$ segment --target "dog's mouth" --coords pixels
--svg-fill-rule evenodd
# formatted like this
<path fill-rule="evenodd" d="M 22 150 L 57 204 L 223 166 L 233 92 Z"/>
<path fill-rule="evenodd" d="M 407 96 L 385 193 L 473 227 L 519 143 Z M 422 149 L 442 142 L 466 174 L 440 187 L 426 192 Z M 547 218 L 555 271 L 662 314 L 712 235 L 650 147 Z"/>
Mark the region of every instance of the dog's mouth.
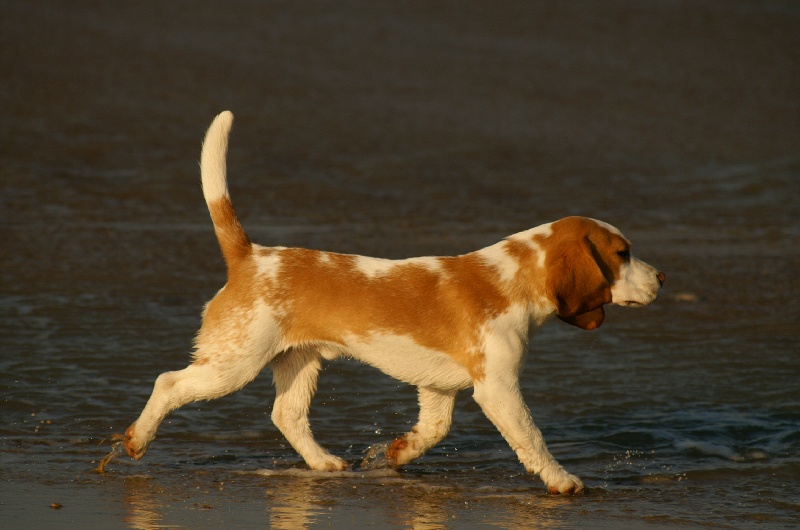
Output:
<path fill-rule="evenodd" d="M 620 306 L 629 307 L 642 307 L 650 304 L 654 302 L 658 298 L 658 294 L 655 294 L 644 301 L 636 300 L 625 300 L 618 302 L 612 302 Z"/>

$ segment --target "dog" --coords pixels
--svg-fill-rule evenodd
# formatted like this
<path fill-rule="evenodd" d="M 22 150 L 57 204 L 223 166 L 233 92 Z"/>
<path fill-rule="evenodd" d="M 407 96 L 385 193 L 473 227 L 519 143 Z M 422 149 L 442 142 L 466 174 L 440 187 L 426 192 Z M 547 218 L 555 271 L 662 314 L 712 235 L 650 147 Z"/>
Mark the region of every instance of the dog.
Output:
<path fill-rule="evenodd" d="M 492 246 L 460 256 L 390 260 L 296 248 L 265 247 L 252 243 L 239 221 L 228 192 L 226 157 L 233 116 L 229 111 L 218 114 L 207 131 L 201 153 L 202 188 L 227 269 L 227 283 L 204 308 L 191 364 L 183 370 L 161 373 L 140 416 L 124 433 L 124 447 L 131 458 L 142 459 L 167 413 L 191 402 L 218 398 L 243 388 L 268 364 L 273 373 L 276 393 L 271 419 L 311 469 L 325 471 L 348 470 L 348 463 L 321 447 L 313 437 L 307 417 L 322 361 L 349 355 L 401 381 L 417 386 L 420 410 L 418 423 L 407 433 L 373 450 L 363 465 L 400 467 L 419 457 L 443 439 L 450 429 L 456 393 L 472 386 L 474 399 L 514 450 L 528 472 L 539 475 L 551 493 L 577 493 L 584 489 L 582 481 L 569 473 L 551 455 L 521 395 L 518 377 L 529 337 L 552 317 L 589 331 L 604 323 L 604 305 L 643 306 L 656 300 L 666 275 L 632 256 L 630 243 L 613 225 L 583 217 L 569 217 L 510 236 Z"/>

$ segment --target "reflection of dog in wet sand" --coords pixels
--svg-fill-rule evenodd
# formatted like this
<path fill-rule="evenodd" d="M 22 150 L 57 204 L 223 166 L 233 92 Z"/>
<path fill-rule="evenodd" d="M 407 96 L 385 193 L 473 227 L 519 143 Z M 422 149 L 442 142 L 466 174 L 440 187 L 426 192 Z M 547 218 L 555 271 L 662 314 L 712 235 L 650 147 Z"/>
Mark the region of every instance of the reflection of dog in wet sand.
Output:
<path fill-rule="evenodd" d="M 209 127 L 202 150 L 201 165 L 203 191 L 228 270 L 228 282 L 205 307 L 192 363 L 183 370 L 161 374 L 140 417 L 126 430 L 124 443 L 129 456 L 140 460 L 168 412 L 191 402 L 218 398 L 244 387 L 267 365 L 272 369 L 277 392 L 271 419 L 312 469 L 330 471 L 347 469 L 348 463 L 319 446 L 312 434 L 307 415 L 323 359 L 349 355 L 419 388 L 420 421 L 407 433 L 376 450 L 365 460 L 365 465 L 400 467 L 425 453 L 448 434 L 456 392 L 473 386 L 475 400 L 509 443 L 529 472 L 539 474 L 551 492 L 569 493 L 583 490 L 582 481 L 566 472 L 551 455 L 522 398 L 517 380 L 529 335 L 553 316 L 586 330 L 596 329 L 604 321 L 604 304 L 643 306 L 656 300 L 665 275 L 631 255 L 629 242 L 613 226 L 587 218 L 571 217 L 513 235 L 492 246 L 462 256 L 414 258 L 396 261 L 294 248 L 264 247 L 252 243 L 240 224 L 229 197 L 226 178 L 227 143 L 234 116 L 223 111 Z"/>

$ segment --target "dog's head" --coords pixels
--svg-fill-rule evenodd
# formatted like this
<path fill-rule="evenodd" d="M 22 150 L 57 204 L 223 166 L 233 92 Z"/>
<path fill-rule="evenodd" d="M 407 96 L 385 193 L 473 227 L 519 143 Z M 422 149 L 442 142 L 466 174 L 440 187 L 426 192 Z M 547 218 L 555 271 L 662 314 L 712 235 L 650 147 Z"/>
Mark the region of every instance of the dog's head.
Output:
<path fill-rule="evenodd" d="M 626 306 L 643 306 L 655 301 L 666 276 L 651 266 L 631 256 L 631 243 L 615 228 L 603 222 L 581 217 L 569 217 L 551 224 L 551 235 L 537 237 L 537 243 L 545 250 L 547 275 L 546 286 L 549 298 L 555 303 L 557 316 L 565 322 L 587 330 L 595 329 L 602 324 L 605 314 L 603 306 L 610 303 Z"/>

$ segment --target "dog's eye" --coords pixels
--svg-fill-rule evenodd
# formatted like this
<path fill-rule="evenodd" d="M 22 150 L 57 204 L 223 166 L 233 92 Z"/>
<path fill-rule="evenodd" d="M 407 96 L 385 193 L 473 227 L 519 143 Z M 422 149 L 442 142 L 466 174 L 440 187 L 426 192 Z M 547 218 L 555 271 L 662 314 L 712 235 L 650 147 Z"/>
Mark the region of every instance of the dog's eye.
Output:
<path fill-rule="evenodd" d="M 619 256 L 624 260 L 629 260 L 631 256 L 630 254 L 630 250 L 629 249 L 625 249 L 617 252 L 618 256 Z"/>

